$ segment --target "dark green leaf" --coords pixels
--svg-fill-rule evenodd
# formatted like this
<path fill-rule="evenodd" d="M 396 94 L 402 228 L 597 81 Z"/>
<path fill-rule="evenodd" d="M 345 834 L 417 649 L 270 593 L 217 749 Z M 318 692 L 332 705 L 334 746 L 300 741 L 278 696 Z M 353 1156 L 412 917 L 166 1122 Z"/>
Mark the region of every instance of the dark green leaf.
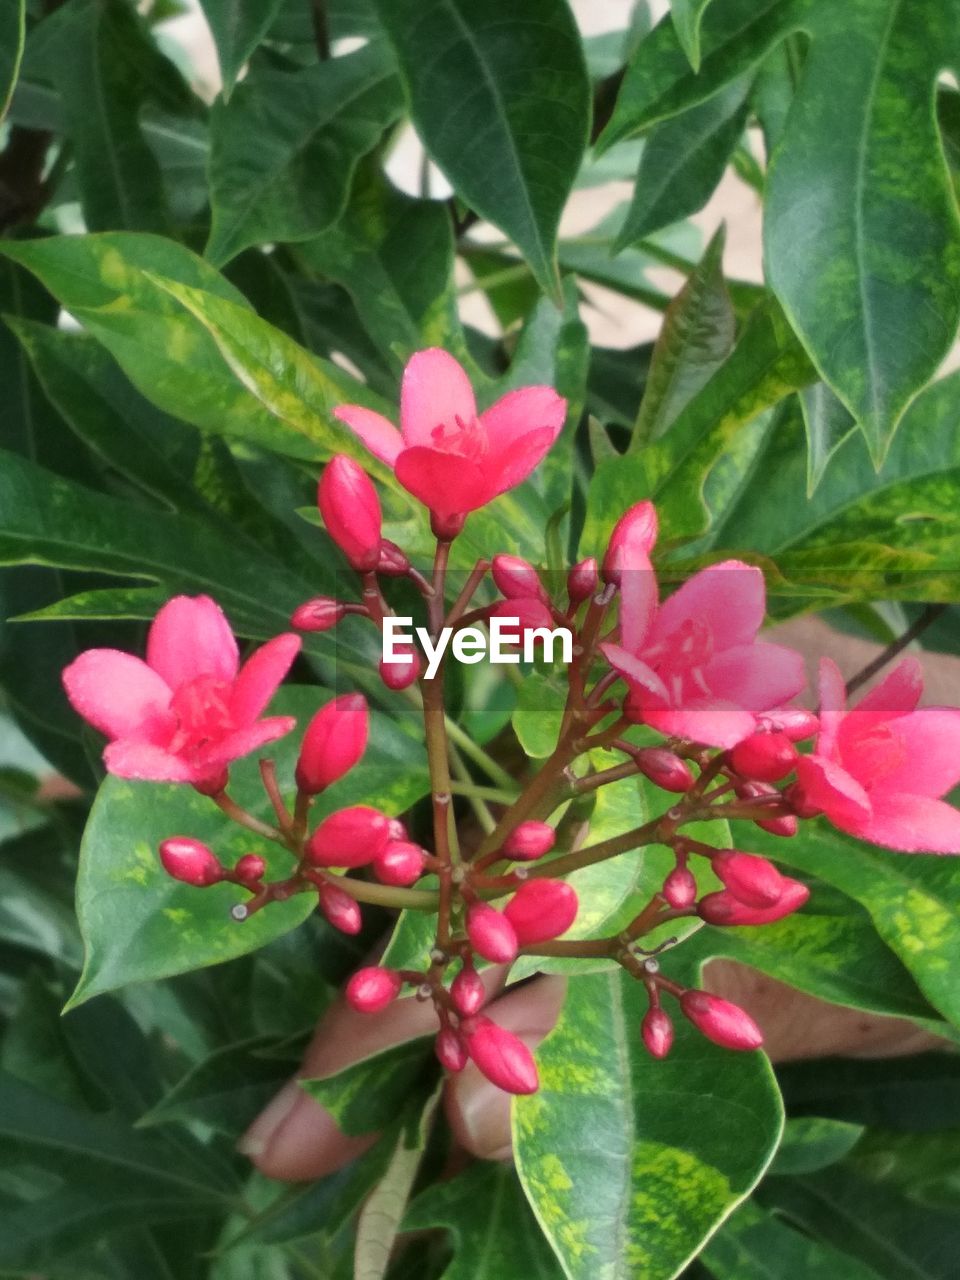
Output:
<path fill-rule="evenodd" d="M 812 1239 L 751 1203 L 741 1207 L 709 1243 L 703 1255 L 703 1262 L 716 1280 L 806 1280 L 877 1280 L 879 1275 L 859 1259 L 818 1239 Z"/>
<path fill-rule="evenodd" d="M 26 7 L 25 0 L 3 0 L 0 4 L 0 123 L 6 115 L 16 84 L 25 43 L 26 27 L 25 17 Z"/>
<path fill-rule="evenodd" d="M 589 84 L 581 42 L 571 13 L 563 0 L 530 0 L 520 9 L 510 0 L 489 0 L 481 6 L 462 0 L 378 0 L 378 13 L 395 50 L 410 99 L 414 122 L 425 145 L 461 197 L 475 211 L 501 229 L 517 244 L 543 289 L 557 293 L 556 236 L 561 211 L 574 182 L 587 140 L 590 106 Z"/>
<path fill-rule="evenodd" d="M 954 1054 L 932 1051 L 904 1058 L 869 1061 L 836 1058 L 793 1063 L 779 1067 L 779 1076 L 790 1112 L 830 1117 L 892 1131 L 927 1133 L 960 1128 L 960 1059 Z"/>
<path fill-rule="evenodd" d="M 549 756 L 556 746 L 566 699 L 566 692 L 557 681 L 538 671 L 533 671 L 524 678 L 517 695 L 517 704 L 512 716 L 512 726 L 527 756 L 539 759 Z"/>
<path fill-rule="evenodd" d="M 847 1156 L 864 1134 L 864 1126 L 842 1121 L 813 1116 L 788 1119 L 777 1155 L 769 1171 L 770 1175 L 791 1175 L 815 1173 Z"/>
<path fill-rule="evenodd" d="M 395 1045 L 372 1056 L 361 1059 L 332 1076 L 320 1079 L 303 1079 L 300 1083 L 307 1093 L 326 1108 L 334 1118 L 341 1131 L 351 1136 L 358 1136 L 388 1128 L 420 1085 L 429 1086 L 435 1076 L 430 1040 L 419 1038 Z"/>
<path fill-rule="evenodd" d="M 607 1277 L 611 1280 L 667 1280 L 676 1275 L 716 1227 L 753 1188 L 774 1153 L 782 1125 L 781 1103 L 768 1064 L 759 1054 L 737 1055 L 713 1046 L 688 1027 L 679 1025 L 672 1055 L 660 1063 L 649 1058 L 640 1041 L 639 1026 L 647 1002 L 642 986 L 619 971 L 572 980 L 561 1020 L 537 1051 L 541 1074 L 541 1091 L 514 1103 L 514 1147 L 524 1191 L 571 1280 Z"/>
<path fill-rule="evenodd" d="M 283 0 L 200 0 L 216 45 L 222 80 L 224 99 L 228 98 L 233 90 L 240 72 L 275 19 Z"/>
<path fill-rule="evenodd" d="M 807 495 L 811 496 L 820 482 L 829 463 L 839 447 L 847 438 L 856 425 L 848 410 L 824 382 L 819 382 L 800 391 L 800 400 L 807 439 L 808 460 Z"/>
<path fill-rule="evenodd" d="M 700 23 L 705 9 L 710 0 L 670 0 L 671 17 L 676 34 L 688 57 L 694 72 L 700 68 Z"/>

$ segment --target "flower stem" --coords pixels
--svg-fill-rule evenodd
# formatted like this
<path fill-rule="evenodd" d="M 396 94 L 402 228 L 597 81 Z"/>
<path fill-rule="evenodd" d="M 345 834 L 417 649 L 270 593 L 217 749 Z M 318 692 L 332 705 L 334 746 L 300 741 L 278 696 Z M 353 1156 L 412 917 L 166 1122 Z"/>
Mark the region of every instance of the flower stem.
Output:
<path fill-rule="evenodd" d="M 222 812 L 233 821 L 254 833 L 262 837 L 281 844 L 287 844 L 283 833 L 276 827 L 263 822 L 243 808 L 228 795 L 226 791 L 222 791 L 210 797 Z"/>

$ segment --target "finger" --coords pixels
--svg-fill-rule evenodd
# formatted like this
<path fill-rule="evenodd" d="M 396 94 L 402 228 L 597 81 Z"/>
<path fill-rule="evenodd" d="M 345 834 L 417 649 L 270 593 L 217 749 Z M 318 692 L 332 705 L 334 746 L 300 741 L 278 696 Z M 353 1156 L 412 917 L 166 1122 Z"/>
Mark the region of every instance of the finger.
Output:
<path fill-rule="evenodd" d="M 487 1159 L 508 1159 L 512 1153 L 510 1114 L 511 1097 L 489 1082 L 472 1063 L 449 1080 L 445 1094 L 445 1110 L 455 1138 L 470 1154 Z M 566 990 L 566 978 L 544 976 L 507 993 L 485 1009 L 484 1013 L 504 1028 L 513 1032 L 531 1048 L 535 1048 L 555 1025 L 561 1011 Z"/>
<path fill-rule="evenodd" d="M 284 1180 L 305 1180 L 326 1176 L 360 1154 L 375 1141 L 375 1133 L 354 1139 L 343 1134 L 329 1112 L 300 1088 L 297 1080 L 332 1076 L 352 1063 L 407 1040 L 436 1032 L 437 1023 L 432 1004 L 410 997 L 398 1000 L 376 1016 L 355 1012 L 341 997 L 327 1011 L 318 1026 L 296 1078 L 282 1088 L 243 1136 L 237 1146 L 266 1176 Z M 483 972 L 484 983 L 492 994 L 502 986 L 505 970 L 493 967 Z"/>

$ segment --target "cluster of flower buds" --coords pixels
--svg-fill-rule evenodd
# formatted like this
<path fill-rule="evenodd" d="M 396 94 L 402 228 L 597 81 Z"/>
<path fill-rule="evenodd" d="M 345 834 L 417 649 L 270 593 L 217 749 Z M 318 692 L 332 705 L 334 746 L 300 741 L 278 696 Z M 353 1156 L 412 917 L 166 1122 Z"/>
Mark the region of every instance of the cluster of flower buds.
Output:
<path fill-rule="evenodd" d="M 756 1050 L 762 1046 L 763 1038 L 761 1030 L 747 1012 L 732 1002 L 698 989 L 682 989 L 671 983 L 668 988 L 677 998 L 680 1011 L 705 1037 L 723 1048 L 740 1051 Z M 672 1048 L 674 1037 L 673 1022 L 660 1003 L 659 989 L 655 979 L 650 982 L 651 998 L 650 1006 L 641 1023 L 641 1038 L 649 1054 L 656 1059 L 664 1059 Z"/>

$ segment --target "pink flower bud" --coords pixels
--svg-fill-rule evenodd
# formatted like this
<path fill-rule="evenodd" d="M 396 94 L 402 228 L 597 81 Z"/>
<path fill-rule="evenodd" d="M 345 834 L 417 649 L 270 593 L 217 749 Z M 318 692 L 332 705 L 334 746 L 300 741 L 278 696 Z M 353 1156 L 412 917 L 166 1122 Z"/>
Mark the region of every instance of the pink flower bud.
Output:
<path fill-rule="evenodd" d="M 349 935 L 354 935 L 360 932 L 362 925 L 362 918 L 359 904 L 346 893 L 335 885 L 325 882 L 318 887 L 319 905 L 326 918 L 333 927 Z"/>
<path fill-rule="evenodd" d="M 758 716 L 758 724 L 771 731 L 783 733 L 793 742 L 802 741 L 813 736 L 819 729 L 819 718 L 811 711 L 798 707 L 781 707 Z"/>
<path fill-rule="evenodd" d="M 342 618 L 346 611 L 344 603 L 331 597 L 317 597 L 298 606 L 291 616 L 291 625 L 299 630 L 311 632 L 324 632 L 334 627 Z"/>
<path fill-rule="evenodd" d="M 391 841 L 408 841 L 409 835 L 406 826 L 400 819 L 395 817 L 389 819 L 389 835 Z"/>
<path fill-rule="evenodd" d="M 435 1042 L 435 1053 L 442 1066 L 447 1070 L 455 1073 L 463 1070 L 468 1061 L 468 1053 L 463 1040 L 458 1032 L 449 1027 L 445 1027 L 440 1030 Z"/>
<path fill-rule="evenodd" d="M 658 522 L 654 505 L 648 501 L 643 501 L 628 509 L 614 527 L 602 565 L 601 573 L 605 582 L 619 584 L 623 568 L 644 571 L 641 561 L 650 555 L 657 538 Z"/>
<path fill-rule="evenodd" d="M 660 893 L 671 907 L 678 910 L 688 909 L 696 900 L 698 888 L 696 880 L 693 874 L 688 868 L 677 866 L 667 876 Z"/>
<path fill-rule="evenodd" d="M 225 870 L 210 848 L 198 840 L 183 835 L 164 839 L 159 846 L 159 857 L 164 870 L 175 880 L 197 887 L 208 887 L 224 879 Z"/>
<path fill-rule="evenodd" d="M 229 780 L 229 773 L 227 767 L 197 780 L 192 783 L 193 788 L 201 795 L 212 797 L 218 795 L 227 788 Z"/>
<path fill-rule="evenodd" d="M 763 1035 L 751 1017 L 739 1006 L 703 991 L 687 990 L 680 996 L 680 1006 L 684 1015 L 704 1036 L 720 1046 L 735 1050 L 755 1050 L 763 1044 Z"/>
<path fill-rule="evenodd" d="M 644 1017 L 641 1026 L 641 1033 L 644 1044 L 651 1056 L 657 1059 L 663 1059 L 669 1054 L 674 1038 L 674 1028 L 671 1020 L 662 1008 L 650 1008 Z"/>
<path fill-rule="evenodd" d="M 519 945 L 513 926 L 505 915 L 484 903 L 475 903 L 469 909 L 466 916 L 466 930 L 473 948 L 479 955 L 493 963 L 511 963 L 516 957 Z"/>
<path fill-rule="evenodd" d="M 347 773 L 361 758 L 366 748 L 369 729 L 369 716 L 366 701 L 362 695 L 354 693 L 339 696 L 326 704 L 312 719 L 305 733 L 296 769 L 296 779 L 298 787 L 309 794 L 318 793 Z"/>
<path fill-rule="evenodd" d="M 572 604 L 576 605 L 596 593 L 599 585 L 599 577 L 597 561 L 593 556 L 576 563 L 569 571 L 567 581 L 567 587 L 569 599 Z"/>
<path fill-rule="evenodd" d="M 464 1017 L 469 1017 L 477 1013 L 483 1006 L 488 997 L 482 979 L 472 965 L 465 966 L 453 981 L 450 988 L 450 994 L 457 1012 Z"/>
<path fill-rule="evenodd" d="M 394 691 L 400 691 L 412 685 L 419 677 L 421 670 L 421 662 L 417 650 L 411 645 L 402 645 L 394 643 L 394 652 L 400 651 L 401 656 L 391 661 L 382 658 L 379 664 L 379 673 L 386 687 Z"/>
<path fill-rule="evenodd" d="M 518 943 L 524 945 L 550 940 L 566 932 L 574 922 L 578 908 L 578 898 L 575 890 L 563 880 L 536 879 L 523 883 L 505 907 L 504 914 L 512 926 Z"/>
<path fill-rule="evenodd" d="M 325 867 L 358 867 L 373 861 L 386 845 L 389 838 L 389 820 L 385 814 L 368 806 L 357 805 L 334 812 L 324 819 L 310 837 L 306 845 L 306 856 L 313 865 Z"/>
<path fill-rule="evenodd" d="M 504 554 L 494 555 L 492 563 L 492 577 L 498 589 L 506 599 L 536 598 L 546 602 L 549 598 L 533 565 L 518 556 Z"/>
<path fill-rule="evenodd" d="M 423 874 L 425 853 L 419 846 L 406 840 L 391 840 L 377 855 L 373 863 L 374 874 L 383 883 L 394 886 L 405 887 L 414 884 Z"/>
<path fill-rule="evenodd" d="M 502 849 L 504 856 L 516 861 L 534 861 L 550 851 L 554 846 L 556 838 L 555 829 L 546 822 L 530 820 L 521 823 L 508 835 L 503 844 Z"/>
<path fill-rule="evenodd" d="M 244 885 L 253 885 L 261 881 L 268 867 L 264 858 L 255 854 L 245 854 L 237 862 L 233 871 L 234 876 Z"/>
<path fill-rule="evenodd" d="M 711 860 L 714 871 L 730 893 L 738 900 L 749 907 L 764 908 L 773 906 L 780 900 L 786 881 L 777 868 L 765 858 L 729 849 L 718 852 Z"/>
<path fill-rule="evenodd" d="M 796 782 L 784 790 L 784 796 L 799 818 L 808 819 L 818 816 L 822 811 L 820 806 L 813 804 L 808 798 L 807 793 L 801 783 Z"/>
<path fill-rule="evenodd" d="M 691 770 L 687 763 L 673 752 L 665 748 L 652 747 L 639 750 L 635 753 L 634 758 L 641 773 L 657 786 L 666 791 L 679 793 L 686 792 L 693 784 L 694 778 Z"/>
<path fill-rule="evenodd" d="M 788 736 L 781 732 L 754 733 L 735 746 L 731 753 L 731 765 L 742 778 L 774 782 L 786 777 L 794 768 L 798 757 L 797 750 Z"/>
<path fill-rule="evenodd" d="M 387 539 L 383 539 L 380 546 L 380 554 L 377 569 L 378 573 L 388 576 L 400 577 L 406 574 L 410 567 L 410 562 L 405 554 L 397 544 Z"/>
<path fill-rule="evenodd" d="M 505 626 L 502 641 L 508 644 L 512 642 L 512 636 L 516 634 L 518 644 L 523 633 L 536 628 L 553 629 L 553 619 L 549 609 L 540 599 L 528 598 L 513 598 L 497 602 L 490 610 L 489 616 L 517 620 L 512 626 Z"/>
<path fill-rule="evenodd" d="M 345 997 L 352 1008 L 361 1013 L 377 1013 L 387 1007 L 397 996 L 401 990 L 402 980 L 399 973 L 383 967 L 365 967 L 353 974 L 346 986 Z"/>
<path fill-rule="evenodd" d="M 539 1088 L 539 1080 L 535 1063 L 528 1047 L 517 1037 L 482 1015 L 461 1023 L 461 1030 L 470 1056 L 484 1076 L 501 1089 L 512 1094 L 532 1094 Z"/>
<path fill-rule="evenodd" d="M 705 922 L 719 927 L 756 926 L 773 923 L 791 914 L 803 906 L 809 897 L 809 889 L 803 883 L 783 876 L 784 887 L 777 904 L 764 908 L 756 908 L 745 905 L 728 890 L 713 893 L 705 896 L 698 905 L 698 913 Z"/>
<path fill-rule="evenodd" d="M 379 500 L 371 480 L 356 462 L 344 455 L 335 455 L 325 467 L 318 486 L 318 505 L 326 530 L 356 571 L 365 572 L 376 569 L 380 559 L 382 517 Z"/>
<path fill-rule="evenodd" d="M 755 820 L 757 826 L 770 834 L 786 837 L 794 837 L 798 831 L 798 818 L 791 814 L 765 820 Z"/>

